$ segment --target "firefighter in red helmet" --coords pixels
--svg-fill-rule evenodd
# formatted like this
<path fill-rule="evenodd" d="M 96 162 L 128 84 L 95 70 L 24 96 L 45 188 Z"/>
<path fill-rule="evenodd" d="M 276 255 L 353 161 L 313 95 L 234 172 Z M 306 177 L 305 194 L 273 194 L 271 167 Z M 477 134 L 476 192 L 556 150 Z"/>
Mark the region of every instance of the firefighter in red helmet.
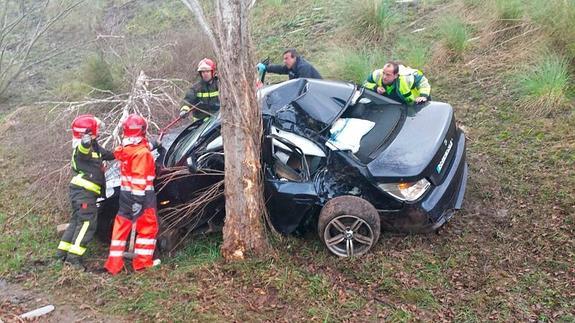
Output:
<path fill-rule="evenodd" d="M 132 265 L 135 271 L 153 266 L 153 257 L 158 229 L 158 224 L 156 212 L 156 198 L 153 185 L 155 174 L 155 165 L 150 146 L 146 138 L 147 123 L 145 119 L 136 114 L 130 114 L 123 123 L 123 132 L 122 145 L 115 150 L 114 155 L 120 162 L 121 187 L 120 194 L 120 206 L 114 222 L 109 255 L 104 267 L 110 274 L 117 274 L 123 269 L 124 263 L 123 258 L 128 236 L 135 226 L 136 235 Z"/>
<path fill-rule="evenodd" d="M 200 80 L 191 87 L 184 98 L 180 112 L 180 117 L 186 117 L 191 111 L 193 119 L 202 119 L 208 116 L 213 115 L 218 113 L 220 108 L 219 93 L 219 82 L 218 77 L 216 74 L 216 65 L 214 61 L 205 57 L 199 63 L 197 68 L 200 78 Z"/>
<path fill-rule="evenodd" d="M 97 139 L 103 128 L 103 123 L 97 118 L 92 115 L 87 114 L 76 117 L 72 124 L 73 139 L 72 143 L 73 149 L 71 165 L 74 176 L 70 183 L 70 198 L 72 209 L 72 214 L 69 224 L 58 245 L 57 258 L 79 268 L 84 269 L 82 262 L 82 257 L 85 253 L 87 244 L 91 241 L 95 232 L 97 216 L 96 200 L 105 193 L 105 173 L 103 160 L 114 160 L 113 153 L 105 149 L 98 144 Z"/>

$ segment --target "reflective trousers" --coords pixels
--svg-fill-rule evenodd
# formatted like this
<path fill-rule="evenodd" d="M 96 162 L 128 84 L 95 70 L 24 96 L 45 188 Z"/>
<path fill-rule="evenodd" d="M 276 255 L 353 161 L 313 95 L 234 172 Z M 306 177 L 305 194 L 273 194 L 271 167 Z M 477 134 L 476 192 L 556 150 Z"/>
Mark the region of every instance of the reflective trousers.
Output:
<path fill-rule="evenodd" d="M 134 248 L 135 257 L 132 262 L 133 269 L 137 271 L 149 267 L 153 266 L 153 258 L 158 230 L 158 223 L 155 208 L 149 208 L 144 210 L 142 214 L 135 220 L 136 238 Z M 104 266 L 110 273 L 114 275 L 118 273 L 123 269 L 124 263 L 123 257 L 129 235 L 132 229 L 133 221 L 119 214 L 115 218 L 113 229 L 109 256 Z"/>
<path fill-rule="evenodd" d="M 73 258 L 79 258 L 83 256 L 86 250 L 86 246 L 92 239 L 96 230 L 97 218 L 96 195 L 82 188 L 76 187 L 70 187 L 70 199 L 72 210 L 72 215 L 67 228 L 63 234 L 58 246 L 57 256 L 62 259 L 73 260 Z"/>

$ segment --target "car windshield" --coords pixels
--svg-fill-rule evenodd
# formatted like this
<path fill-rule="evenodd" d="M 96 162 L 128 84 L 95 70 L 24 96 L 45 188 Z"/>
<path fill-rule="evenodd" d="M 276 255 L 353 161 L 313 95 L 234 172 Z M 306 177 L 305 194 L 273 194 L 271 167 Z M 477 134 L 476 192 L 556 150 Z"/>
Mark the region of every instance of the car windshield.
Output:
<path fill-rule="evenodd" d="M 194 145 L 198 139 L 213 122 L 214 118 L 210 118 L 197 126 L 194 125 L 189 129 L 183 132 L 172 147 L 168 152 L 165 165 L 169 167 L 176 166 L 182 159 L 190 150 Z"/>

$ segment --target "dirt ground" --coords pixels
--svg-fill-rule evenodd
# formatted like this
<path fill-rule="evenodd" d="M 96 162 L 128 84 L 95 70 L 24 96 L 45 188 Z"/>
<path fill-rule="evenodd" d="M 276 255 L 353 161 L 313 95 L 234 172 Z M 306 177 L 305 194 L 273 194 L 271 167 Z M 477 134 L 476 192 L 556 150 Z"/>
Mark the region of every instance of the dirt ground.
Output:
<path fill-rule="evenodd" d="M 37 322 L 121 322 L 116 318 L 112 319 L 104 316 L 90 307 L 89 305 L 83 304 L 77 307 L 59 301 L 58 298 L 52 295 L 47 295 L 38 291 L 27 289 L 17 284 L 9 283 L 6 280 L 0 279 L 0 322 L 20 322 L 23 320 L 19 316 L 24 313 L 40 308 L 47 305 L 52 305 L 56 308 L 52 312 L 33 320 Z"/>

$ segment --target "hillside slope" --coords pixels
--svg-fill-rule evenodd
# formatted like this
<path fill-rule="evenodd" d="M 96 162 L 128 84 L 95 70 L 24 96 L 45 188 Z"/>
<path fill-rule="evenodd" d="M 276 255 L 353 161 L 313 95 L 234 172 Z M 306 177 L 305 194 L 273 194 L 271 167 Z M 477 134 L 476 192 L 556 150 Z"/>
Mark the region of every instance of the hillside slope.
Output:
<path fill-rule="evenodd" d="M 535 321 L 575 321 L 575 192 L 575 105 L 573 99 L 573 79 L 575 56 L 575 1 L 468 0 L 432 0 L 397 3 L 383 0 L 331 1 L 309 0 L 261 0 L 254 10 L 252 31 L 258 55 L 279 62 L 284 48 L 297 47 L 326 77 L 361 82 L 370 70 L 380 67 L 388 59 L 398 59 L 423 70 L 430 80 L 434 99 L 451 103 L 468 140 L 469 181 L 463 209 L 438 234 L 404 235 L 384 233 L 372 253 L 360 259 L 342 260 L 330 256 L 313 235 L 306 237 L 288 237 L 275 243 L 278 252 L 269 259 L 225 264 L 219 253 L 220 236 L 198 237 L 157 268 L 146 273 L 110 277 L 91 272 L 67 276 L 60 266 L 45 260 L 53 253 L 58 238 L 51 227 L 66 218 L 65 204 L 55 211 L 50 200 L 27 199 L 28 187 L 38 173 L 30 174 L 26 143 L 38 138 L 26 132 L 24 125 L 39 123 L 27 108 L 4 120 L 0 149 L 0 227 L 0 275 L 30 287 L 48 289 L 59 301 L 72 303 L 82 297 L 95 312 L 105 312 L 148 321 L 310 321 Z M 145 22 L 156 17 L 146 8 L 134 8 L 147 19 L 126 21 L 146 38 Z M 93 269 L 103 264 L 106 248 L 95 244 L 87 265 Z M 180 9 L 174 2 L 166 9 L 168 21 L 178 21 Z M 207 54 L 204 50 L 185 52 L 186 59 Z M 66 157 L 54 157 L 49 167 L 62 166 Z M 64 145 L 64 134 L 49 139 Z M 167 23 L 166 28 L 173 32 L 174 25 Z M 277 75 L 271 81 L 286 79 Z"/>

